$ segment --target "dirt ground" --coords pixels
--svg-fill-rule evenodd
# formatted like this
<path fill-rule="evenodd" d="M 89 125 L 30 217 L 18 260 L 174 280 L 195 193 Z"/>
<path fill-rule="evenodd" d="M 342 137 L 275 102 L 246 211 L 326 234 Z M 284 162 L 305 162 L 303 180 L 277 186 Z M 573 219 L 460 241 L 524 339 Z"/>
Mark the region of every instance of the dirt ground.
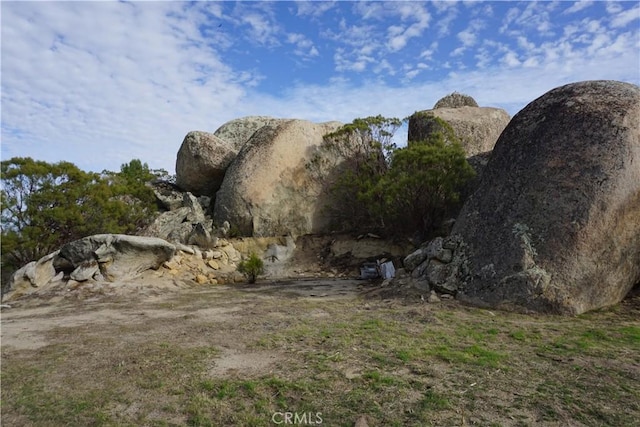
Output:
<path fill-rule="evenodd" d="M 369 426 L 412 425 L 632 425 L 640 416 L 640 300 L 637 296 L 611 309 L 572 318 L 504 313 L 463 306 L 451 299 L 429 304 L 419 297 L 413 300 L 372 297 L 378 283 L 340 279 L 311 279 L 285 282 L 265 281 L 252 285 L 194 287 L 188 284 L 171 283 L 144 289 L 131 282 L 127 292 L 78 292 L 20 299 L 1 311 L 2 375 L 2 425 L 240 425 L 282 425 L 285 413 L 293 413 L 300 424 L 353 426 L 357 419 L 366 419 Z"/>
<path fill-rule="evenodd" d="M 373 286 L 360 280 L 308 279 L 294 282 L 272 282 L 249 285 L 220 286 L 198 289 L 189 284 L 157 286 L 138 293 L 135 288 L 122 289 L 106 297 L 102 293 L 86 294 L 77 294 L 68 299 L 61 296 L 38 296 L 8 303 L 9 309 L 2 309 L 0 336 L 3 349 L 34 350 L 48 345 L 47 333 L 58 328 L 77 327 L 91 325 L 97 327 L 110 324 L 147 324 L 162 319 L 180 319 L 187 316 L 191 319 L 201 319 L 209 321 L 226 322 L 243 315 L 248 305 L 255 306 L 257 300 L 272 300 L 280 295 L 287 299 L 296 298 L 353 298 L 364 288 Z M 223 301 L 216 301 L 219 307 L 197 307 L 183 305 L 179 302 L 186 293 L 190 297 L 214 298 L 219 297 Z M 238 299 L 238 291 L 245 295 Z M 175 290 L 182 289 L 182 295 Z M 163 292 L 170 288 L 173 292 Z M 228 363 L 222 360 L 221 365 Z"/>

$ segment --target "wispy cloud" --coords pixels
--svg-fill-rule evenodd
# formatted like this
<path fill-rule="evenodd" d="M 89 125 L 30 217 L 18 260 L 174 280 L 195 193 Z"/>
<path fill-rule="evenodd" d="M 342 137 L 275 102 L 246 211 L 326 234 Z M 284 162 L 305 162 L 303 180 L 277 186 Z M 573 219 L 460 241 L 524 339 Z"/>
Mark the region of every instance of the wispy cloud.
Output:
<path fill-rule="evenodd" d="M 299 33 L 289 33 L 286 37 L 288 43 L 295 45 L 296 49 L 294 50 L 294 54 L 303 58 L 304 59 L 309 59 L 313 57 L 319 56 L 319 51 L 315 46 L 313 42 L 304 35 Z"/>
<path fill-rule="evenodd" d="M 425 4 L 421 3 L 401 3 L 396 11 L 400 17 L 402 22 L 412 22 L 401 26 L 395 25 L 388 28 L 393 30 L 388 32 L 389 36 L 387 43 L 387 47 L 392 51 L 397 51 L 404 48 L 410 39 L 422 36 L 423 32 L 429 27 L 431 16 L 427 10 Z"/>
<path fill-rule="evenodd" d="M 297 8 L 296 13 L 299 16 L 310 16 L 317 19 L 322 17 L 326 12 L 332 9 L 337 5 L 335 1 L 322 0 L 324 1 L 296 1 L 295 3 Z"/>
<path fill-rule="evenodd" d="M 625 27 L 636 20 L 640 19 L 640 5 L 636 5 L 634 8 L 624 11 L 620 11 L 616 13 L 611 21 L 612 27 L 616 28 L 620 28 Z"/>
<path fill-rule="evenodd" d="M 629 3 L 595 3 L 587 7 L 570 3 L 484 3 L 316 2 L 311 3 L 213 2 L 2 2 L 2 159 L 21 154 L 52 161 L 65 159 L 91 170 L 113 169 L 135 157 L 172 171 L 182 138 L 190 130 L 213 131 L 227 121 L 250 114 L 302 118 L 315 121 L 341 120 L 345 122 L 367 115 L 406 116 L 416 110 L 429 108 L 441 97 L 455 90 L 471 94 L 480 104 L 504 107 L 512 114 L 549 89 L 575 80 L 614 79 L 640 83 L 639 6 Z"/>
<path fill-rule="evenodd" d="M 202 4 L 194 8 L 185 8 L 183 4 L 158 2 L 152 4 L 130 3 L 70 3 L 63 8 L 57 3 L 25 3 L 3 4 L 2 38 L 13 42 L 3 44 L 2 106 L 3 110 L 3 157 L 28 148 L 33 155 L 51 158 L 59 157 L 62 143 L 67 154 L 81 159 L 93 169 L 126 161 L 120 150 L 126 146 L 129 156 L 146 158 L 152 163 L 168 166 L 167 157 L 185 133 L 185 127 L 209 129 L 217 113 L 223 113 L 246 95 L 246 84 L 257 78 L 250 73 L 236 74 L 199 33 L 198 24 L 203 18 Z M 208 111 L 207 115 L 192 115 L 196 111 Z M 6 129 L 20 129 L 15 133 L 5 133 Z"/>
<path fill-rule="evenodd" d="M 572 4 L 572 6 L 568 8 L 563 11 L 563 14 L 572 14 L 583 10 L 593 5 L 594 3 L 593 1 L 583 0 L 581 1 L 576 1 L 576 2 Z"/>

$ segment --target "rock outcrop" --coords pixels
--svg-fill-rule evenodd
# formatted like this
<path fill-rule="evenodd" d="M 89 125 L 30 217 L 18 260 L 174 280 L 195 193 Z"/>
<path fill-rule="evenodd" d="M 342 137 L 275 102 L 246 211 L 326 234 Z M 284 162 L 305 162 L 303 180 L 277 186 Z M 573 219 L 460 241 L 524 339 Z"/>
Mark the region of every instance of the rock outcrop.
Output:
<path fill-rule="evenodd" d="M 458 295 L 462 298 L 480 304 L 515 307 L 567 314 L 576 314 L 614 304 L 620 301 L 640 279 L 640 88 L 631 84 L 612 81 L 587 81 L 559 87 L 536 99 L 516 115 L 502 134 L 485 169 L 479 188 L 466 202 L 452 231 L 463 242 L 455 249 L 466 257 L 468 269 L 452 271 L 458 278 Z M 434 272 L 426 268 L 427 277 Z"/>
<path fill-rule="evenodd" d="M 488 107 L 478 107 L 473 98 L 453 94 L 437 102 L 435 109 L 422 111 L 413 114 L 409 119 L 408 134 L 409 143 L 428 139 L 429 134 L 442 130 L 442 126 L 437 119 L 443 120 L 452 127 L 455 135 L 460 141 L 468 157 L 492 150 L 499 136 L 509 122 L 510 118 L 509 114 L 503 109 Z"/>
<path fill-rule="evenodd" d="M 337 129 L 341 124 L 337 122 L 317 124 L 302 120 L 280 120 L 273 124 L 262 126 L 244 146 L 227 171 L 224 181 L 216 196 L 214 211 L 214 218 L 217 223 L 228 221 L 241 235 L 274 236 L 292 233 L 296 235 L 325 231 L 326 222 L 322 215 L 322 202 L 318 197 L 317 185 L 311 178 L 306 166 L 315 148 L 322 143 L 324 135 Z"/>
<path fill-rule="evenodd" d="M 171 197 L 173 210 L 161 213 L 141 234 L 144 236 L 161 238 L 173 243 L 190 244 L 196 243 L 202 246 L 206 246 L 205 242 L 210 241 L 213 230 L 213 221 L 206 216 L 203 208 L 199 200 L 189 192 L 181 193 L 180 205 L 177 204 L 177 197 Z M 194 243 L 194 239 L 199 240 Z"/>
<path fill-rule="evenodd" d="M 213 196 L 220 186 L 227 168 L 239 151 L 229 143 L 210 133 L 197 131 L 192 131 L 186 135 L 177 155 L 176 166 L 176 183 L 179 187 L 196 195 Z"/>
<path fill-rule="evenodd" d="M 7 300 L 13 299 L 26 294 L 45 290 L 55 285 L 90 281 L 120 282 L 132 278 L 149 269 L 157 269 L 165 262 L 171 259 L 176 251 L 176 247 L 161 239 L 149 237 L 109 234 L 90 236 L 67 244 L 58 250 L 36 261 L 32 262 L 15 272 L 11 278 Z"/>
<path fill-rule="evenodd" d="M 159 238 L 124 235 L 103 234 L 90 236 L 70 243 L 62 247 L 57 255 L 52 259 L 56 271 L 62 271 L 71 275 L 91 266 L 96 266 L 94 273 L 99 273 L 107 280 L 112 281 L 134 276 L 146 270 L 159 268 L 162 263 L 172 258 L 176 250 L 175 246 Z"/>
<path fill-rule="evenodd" d="M 236 152 L 240 151 L 247 141 L 261 128 L 268 125 L 275 125 L 285 120 L 266 116 L 248 116 L 246 117 L 238 118 L 225 123 L 214 132 L 215 136 L 227 142 Z"/>
<path fill-rule="evenodd" d="M 182 189 L 198 196 L 214 196 L 221 186 L 226 170 L 247 141 L 261 128 L 268 125 L 275 125 L 286 120 L 263 116 L 249 116 L 232 120 L 224 124 L 213 133 L 198 131 L 189 132 L 185 137 L 177 155 L 176 166 L 176 184 Z"/>
<path fill-rule="evenodd" d="M 437 101 L 433 108 L 433 109 L 448 108 L 458 108 L 466 106 L 473 107 L 479 107 L 475 99 L 468 95 L 462 94 L 457 92 L 453 92 Z"/>

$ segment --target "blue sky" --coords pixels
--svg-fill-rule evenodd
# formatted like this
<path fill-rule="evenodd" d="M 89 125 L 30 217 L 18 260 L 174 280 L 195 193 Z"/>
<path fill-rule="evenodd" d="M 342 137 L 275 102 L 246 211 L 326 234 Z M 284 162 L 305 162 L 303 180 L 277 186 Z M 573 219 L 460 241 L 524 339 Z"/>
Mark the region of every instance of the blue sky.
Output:
<path fill-rule="evenodd" d="M 1 1 L 1 18 L 2 160 L 21 155 L 48 161 L 68 160 L 89 171 L 114 170 L 135 157 L 173 173 L 176 155 L 185 134 L 192 130 L 214 131 L 226 121 L 251 114 L 322 121 L 336 120 L 348 122 L 357 117 L 379 114 L 403 118 L 418 110 L 429 109 L 441 97 L 456 90 L 473 96 L 481 106 L 499 106 L 513 115 L 531 101 L 554 87 L 581 80 L 612 79 L 640 84 L 640 3 L 591 1 L 499 2 L 333 2 L 325 1 L 303 2 L 17 2 Z"/>

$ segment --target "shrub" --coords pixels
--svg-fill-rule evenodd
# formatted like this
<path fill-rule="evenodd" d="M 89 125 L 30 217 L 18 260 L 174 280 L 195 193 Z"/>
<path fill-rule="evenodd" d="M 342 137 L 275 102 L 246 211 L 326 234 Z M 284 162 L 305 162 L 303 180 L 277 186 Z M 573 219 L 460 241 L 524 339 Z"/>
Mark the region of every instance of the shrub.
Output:
<path fill-rule="evenodd" d="M 450 214 L 457 208 L 460 198 L 460 193 L 467 181 L 474 177 L 474 172 L 465 157 L 465 152 L 458 143 L 447 144 L 440 138 L 435 138 L 431 141 L 416 142 L 407 147 L 396 150 L 389 172 L 378 183 L 377 192 L 384 194 L 385 206 L 384 210 L 387 223 L 399 231 L 411 232 L 416 231 L 422 233 L 424 237 L 429 237 Z"/>
<path fill-rule="evenodd" d="M 248 279 L 249 283 L 255 283 L 258 276 L 264 274 L 264 262 L 253 252 L 248 259 L 242 261 L 238 266 L 238 271 L 243 274 Z"/>
<path fill-rule="evenodd" d="M 322 195 L 329 195 L 331 202 L 327 207 L 327 213 L 330 218 L 333 231 L 356 231 L 371 230 L 383 226 L 379 207 L 381 203 L 380 195 L 372 191 L 381 177 L 387 172 L 395 146 L 393 136 L 402 123 L 398 118 L 386 118 L 379 115 L 365 118 L 359 118 L 331 133 L 324 136 L 322 145 L 306 165 L 312 177 L 320 183 Z"/>

